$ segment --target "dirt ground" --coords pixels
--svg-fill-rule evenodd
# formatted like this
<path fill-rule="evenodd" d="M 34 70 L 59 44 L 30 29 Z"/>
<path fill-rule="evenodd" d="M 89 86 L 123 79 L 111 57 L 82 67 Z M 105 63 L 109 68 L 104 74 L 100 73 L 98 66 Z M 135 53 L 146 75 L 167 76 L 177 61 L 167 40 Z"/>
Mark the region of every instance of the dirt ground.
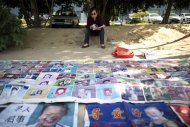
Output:
<path fill-rule="evenodd" d="M 146 52 L 151 51 L 154 53 L 157 58 L 186 58 L 190 56 L 190 24 L 183 25 L 179 24 L 180 25 L 162 25 L 126 26 L 111 26 L 106 28 L 106 49 L 101 49 L 98 44 L 99 40 L 98 38 L 94 38 L 91 40 L 91 44 L 89 48 L 84 49 L 80 48 L 83 41 L 85 28 L 58 28 L 54 29 L 50 28 L 28 29 L 26 32 L 26 35 L 24 39 L 24 45 L 22 48 L 14 47 L 0 53 L 0 59 L 3 60 L 56 60 L 79 59 L 89 58 L 98 59 L 113 59 L 111 54 L 114 50 L 115 44 L 120 43 L 125 44 L 126 48 L 133 49 L 136 54 L 140 51 Z M 133 59 L 140 59 L 137 56 Z"/>

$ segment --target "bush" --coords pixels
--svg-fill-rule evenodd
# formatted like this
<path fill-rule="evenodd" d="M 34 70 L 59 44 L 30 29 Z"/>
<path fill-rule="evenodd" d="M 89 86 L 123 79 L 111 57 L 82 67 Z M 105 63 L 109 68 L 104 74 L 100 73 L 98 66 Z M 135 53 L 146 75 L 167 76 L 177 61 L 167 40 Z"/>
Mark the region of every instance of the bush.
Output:
<path fill-rule="evenodd" d="M 141 18 L 148 14 L 150 12 L 139 10 L 135 13 L 133 13 L 132 12 L 131 17 L 137 18 Z"/>
<path fill-rule="evenodd" d="M 21 21 L 22 26 L 23 25 L 26 24 L 26 20 L 23 18 L 21 20 L 20 18 Z"/>
<path fill-rule="evenodd" d="M 9 10 L 1 5 L 0 6 L 0 11 L 1 9 L 0 14 L 0 51 L 1 51 L 8 48 L 10 46 L 19 46 L 23 45 L 23 39 L 22 41 L 23 35 L 23 29 L 21 27 L 21 21 L 10 13 Z"/>
<path fill-rule="evenodd" d="M 143 23 L 146 21 L 143 21 L 143 17 L 149 13 L 150 12 L 139 10 L 135 13 L 130 14 L 131 20 L 132 18 L 131 23 Z"/>

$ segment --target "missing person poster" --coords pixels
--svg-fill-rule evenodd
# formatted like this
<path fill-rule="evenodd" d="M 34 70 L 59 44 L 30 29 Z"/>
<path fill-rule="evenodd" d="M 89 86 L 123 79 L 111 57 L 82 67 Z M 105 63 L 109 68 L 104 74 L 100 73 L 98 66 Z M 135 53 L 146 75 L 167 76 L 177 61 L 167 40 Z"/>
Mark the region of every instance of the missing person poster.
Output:
<path fill-rule="evenodd" d="M 186 126 L 175 113 L 167 104 L 161 102 L 155 103 L 131 103 L 119 102 L 121 103 L 105 104 L 87 104 L 86 106 L 85 123 L 85 127 L 135 127 L 186 127 Z M 186 121 L 187 119 L 187 114 L 186 116 Z"/>
<path fill-rule="evenodd" d="M 77 119 L 78 105 L 74 103 L 40 103 L 38 104 L 12 104 L 5 106 L 1 108 L 0 109 L 2 109 L 0 115 L 0 122 L 2 126 L 0 127 L 13 127 L 21 125 L 19 126 L 22 127 L 76 127 L 77 125 Z"/>

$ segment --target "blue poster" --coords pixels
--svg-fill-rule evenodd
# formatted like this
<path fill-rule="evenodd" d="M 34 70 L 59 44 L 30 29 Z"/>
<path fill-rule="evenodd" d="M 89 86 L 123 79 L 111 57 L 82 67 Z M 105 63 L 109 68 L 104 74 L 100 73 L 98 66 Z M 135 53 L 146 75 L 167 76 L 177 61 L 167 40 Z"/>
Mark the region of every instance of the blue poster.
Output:
<path fill-rule="evenodd" d="M 90 127 L 129 127 L 130 123 L 126 113 L 126 109 L 125 108 L 124 103 L 116 103 L 112 104 L 90 104 L 86 105 L 87 114 L 88 118 L 87 118 L 88 120 L 86 121 L 84 122 L 88 123 L 87 121 L 89 121 L 89 124 L 88 126 L 86 123 L 85 127 L 89 126 Z"/>
<path fill-rule="evenodd" d="M 105 104 L 90 104 L 86 105 L 87 114 L 85 117 L 85 127 L 186 127 L 186 125 L 182 123 L 178 117 L 173 111 L 167 104 L 161 102 L 157 103 L 143 103 L 139 104 L 131 103 L 119 102 L 121 103 Z"/>
<path fill-rule="evenodd" d="M 182 123 L 178 117 L 168 105 L 164 103 L 160 102 L 161 103 L 150 103 L 138 104 L 126 103 L 125 106 L 126 107 L 129 118 L 134 127 L 185 127 L 184 123 L 183 125 Z"/>

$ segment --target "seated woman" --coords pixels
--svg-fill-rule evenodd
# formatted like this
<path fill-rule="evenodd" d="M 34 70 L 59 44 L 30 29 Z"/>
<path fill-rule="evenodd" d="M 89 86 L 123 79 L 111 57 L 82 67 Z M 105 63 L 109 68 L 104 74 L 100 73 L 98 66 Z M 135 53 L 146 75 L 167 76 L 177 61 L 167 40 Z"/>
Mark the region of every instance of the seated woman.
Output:
<path fill-rule="evenodd" d="M 99 36 L 100 38 L 100 42 L 101 48 L 105 48 L 104 39 L 104 28 L 105 26 L 103 21 L 100 15 L 98 15 L 97 10 L 95 7 L 91 8 L 90 11 L 89 15 L 90 15 L 87 20 L 87 24 L 86 28 L 87 28 L 85 32 L 85 36 L 84 43 L 82 47 L 82 48 L 86 48 L 90 46 L 89 45 L 90 36 Z"/>

